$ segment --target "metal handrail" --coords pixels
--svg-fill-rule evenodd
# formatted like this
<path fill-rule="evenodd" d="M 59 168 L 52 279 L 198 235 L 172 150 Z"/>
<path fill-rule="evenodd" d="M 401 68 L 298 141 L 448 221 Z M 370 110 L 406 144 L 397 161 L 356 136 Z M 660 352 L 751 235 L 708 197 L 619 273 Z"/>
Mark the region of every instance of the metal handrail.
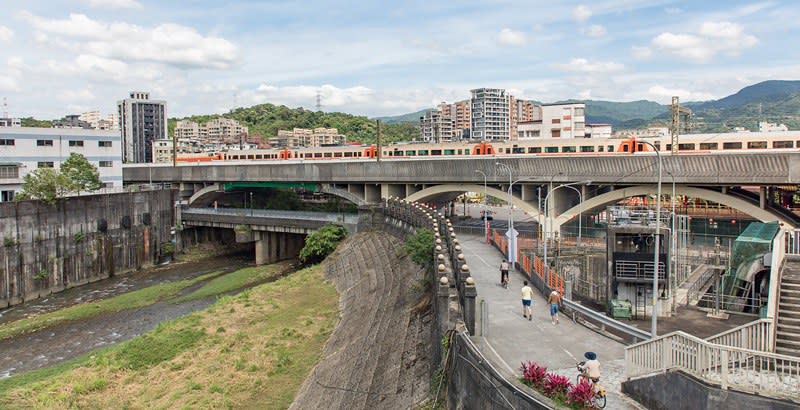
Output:
<path fill-rule="evenodd" d="M 605 326 L 613 328 L 635 338 L 635 339 L 646 340 L 651 338 L 651 333 L 642 330 L 609 317 L 604 314 L 588 308 L 580 304 L 567 299 L 563 299 L 563 303 L 566 307 L 575 311 Z"/>

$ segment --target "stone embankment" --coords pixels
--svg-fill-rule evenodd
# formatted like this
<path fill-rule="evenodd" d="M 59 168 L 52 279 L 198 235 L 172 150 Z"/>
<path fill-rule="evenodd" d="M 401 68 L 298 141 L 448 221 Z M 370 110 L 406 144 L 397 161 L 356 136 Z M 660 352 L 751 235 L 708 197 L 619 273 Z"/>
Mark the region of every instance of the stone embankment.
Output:
<path fill-rule="evenodd" d="M 342 409 L 408 408 L 429 397 L 433 347 L 431 341 L 432 313 L 427 284 L 423 280 L 425 272 L 419 268 L 400 250 L 401 240 L 387 233 L 372 231 L 350 236 L 327 261 L 326 278 L 334 283 L 340 295 L 340 320 L 325 347 L 322 358 L 302 386 L 291 409 L 327 408 Z"/>

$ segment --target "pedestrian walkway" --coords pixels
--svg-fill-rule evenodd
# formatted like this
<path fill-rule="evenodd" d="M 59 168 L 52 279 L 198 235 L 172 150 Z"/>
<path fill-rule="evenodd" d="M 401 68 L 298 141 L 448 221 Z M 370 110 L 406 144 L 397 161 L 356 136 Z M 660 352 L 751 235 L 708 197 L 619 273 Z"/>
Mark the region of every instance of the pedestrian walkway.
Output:
<path fill-rule="evenodd" d="M 551 324 L 549 308 L 544 297 L 534 287 L 533 320 L 523 318 L 520 290 L 526 277 L 517 271 L 510 272 L 510 285 L 507 290 L 500 285 L 499 266 L 504 256 L 494 247 L 485 243 L 481 236 L 460 235 L 459 240 L 467 260 L 478 291 L 478 316 L 482 305 L 488 310 L 488 321 L 480 325 L 486 330 L 483 336 L 474 337 L 476 343 L 482 350 L 484 355 L 495 364 L 507 378 L 521 377 L 520 364 L 530 360 L 547 367 L 550 371 L 569 377 L 574 382 L 577 375 L 576 363 L 582 361 L 584 352 L 589 351 L 596 352 L 601 363 L 601 383 L 609 391 L 607 409 L 644 409 L 639 404 L 621 393 L 620 386 L 624 376 L 624 345 L 571 321 L 570 317 L 560 314 L 560 323 L 556 325 Z"/>

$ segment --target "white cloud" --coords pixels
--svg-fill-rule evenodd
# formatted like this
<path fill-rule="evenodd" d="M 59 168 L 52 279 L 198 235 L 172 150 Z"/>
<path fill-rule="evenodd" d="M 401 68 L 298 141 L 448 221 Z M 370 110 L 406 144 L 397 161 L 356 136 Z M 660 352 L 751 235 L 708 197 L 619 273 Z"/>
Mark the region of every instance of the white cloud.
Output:
<path fill-rule="evenodd" d="M 0 91 L 5 92 L 13 92 L 20 91 L 19 85 L 16 79 L 4 74 L 0 76 Z"/>
<path fill-rule="evenodd" d="M 670 7 L 664 9 L 667 14 L 673 15 L 682 13 L 684 11 L 680 8 L 674 7 Z"/>
<path fill-rule="evenodd" d="M 648 93 L 654 100 L 662 100 L 666 97 L 678 96 L 683 101 L 704 101 L 711 100 L 715 98 L 712 94 L 704 92 L 696 92 L 678 88 L 669 88 L 659 85 L 648 87 Z"/>
<path fill-rule="evenodd" d="M 135 0 L 84 0 L 92 7 L 102 8 L 119 9 L 138 9 L 142 8 L 142 4 Z"/>
<path fill-rule="evenodd" d="M 569 63 L 555 65 L 557 67 L 566 71 L 588 73 L 606 73 L 620 71 L 624 69 L 624 65 L 620 63 L 610 62 L 590 62 L 589 60 L 582 58 L 573 58 Z"/>
<path fill-rule="evenodd" d="M 631 49 L 631 54 L 632 54 L 634 58 L 641 59 L 646 59 L 652 56 L 652 50 L 648 47 L 632 46 Z"/>
<path fill-rule="evenodd" d="M 758 43 L 758 39 L 754 36 L 745 34 L 742 26 L 737 23 L 724 22 L 705 22 L 701 24 L 697 34 L 675 34 L 668 32 L 663 33 L 655 37 L 652 41 L 653 46 L 669 53 L 685 58 L 690 61 L 698 63 L 709 62 L 718 52 L 731 56 L 736 56 L 744 49 L 752 47 Z"/>
<path fill-rule="evenodd" d="M 309 106 L 311 101 L 315 101 L 317 92 L 320 93 L 322 105 L 329 108 L 340 107 L 365 104 L 373 100 L 374 91 L 366 87 L 358 86 L 347 88 L 339 88 L 335 86 L 326 84 L 318 87 L 305 85 L 295 86 L 276 86 L 265 84 L 260 84 L 250 98 L 254 102 L 263 102 L 267 101 L 280 104 L 285 104 L 291 106 Z"/>
<path fill-rule="evenodd" d="M 596 25 L 591 25 L 582 29 L 582 32 L 587 35 L 591 37 L 601 37 L 605 35 L 606 33 L 606 29 L 605 27 L 601 25 L 595 24 Z"/>
<path fill-rule="evenodd" d="M 592 13 L 590 9 L 584 5 L 578 5 L 573 11 L 573 16 L 576 20 L 580 22 L 588 20 L 591 17 Z"/>
<path fill-rule="evenodd" d="M 14 32 L 6 26 L 0 25 L 0 42 L 9 42 L 13 39 L 14 35 Z"/>
<path fill-rule="evenodd" d="M 58 98 L 64 101 L 71 102 L 84 102 L 91 101 L 95 100 L 95 96 L 89 89 L 85 89 L 77 90 L 68 89 L 62 91 L 58 94 Z"/>
<path fill-rule="evenodd" d="M 232 66 L 238 58 L 238 47 L 234 43 L 219 37 L 203 36 L 191 27 L 167 23 L 150 28 L 122 22 L 107 23 L 96 21 L 82 14 L 70 14 L 69 19 L 61 20 L 42 18 L 27 12 L 21 12 L 20 17 L 31 24 L 38 31 L 35 35 L 38 41 L 54 44 L 67 49 L 108 59 L 154 62 L 181 67 L 210 68 L 224 69 Z"/>
<path fill-rule="evenodd" d="M 497 40 L 499 44 L 518 46 L 525 45 L 527 41 L 526 37 L 524 33 L 518 31 L 514 31 L 508 28 L 503 28 L 498 35 Z"/>

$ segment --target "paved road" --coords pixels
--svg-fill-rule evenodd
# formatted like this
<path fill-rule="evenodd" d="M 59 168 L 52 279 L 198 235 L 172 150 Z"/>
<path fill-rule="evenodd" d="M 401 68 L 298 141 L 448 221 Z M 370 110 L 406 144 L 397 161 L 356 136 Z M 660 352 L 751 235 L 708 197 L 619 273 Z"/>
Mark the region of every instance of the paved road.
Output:
<path fill-rule="evenodd" d="M 525 279 L 522 273 L 512 272 L 510 289 L 505 289 L 499 285 L 499 265 L 503 256 L 498 250 L 482 241 L 482 237 L 459 235 L 459 239 L 477 286 L 479 302 L 483 299 L 488 309 L 488 321 L 484 337 L 475 337 L 476 342 L 483 350 L 484 355 L 495 363 L 507 377 L 517 378 L 521 375 L 519 368 L 523 361 L 532 360 L 559 374 L 567 376 L 573 380 L 577 374 L 575 364 L 583 360 L 583 352 L 595 351 L 601 363 L 601 383 L 609 390 L 607 409 L 644 409 L 640 405 L 620 392 L 620 386 L 624 372 L 624 346 L 578 324 L 563 316 L 558 325 L 552 325 L 544 297 L 536 291 L 533 303 L 533 320 L 529 321 L 522 316 L 520 290 Z"/>

